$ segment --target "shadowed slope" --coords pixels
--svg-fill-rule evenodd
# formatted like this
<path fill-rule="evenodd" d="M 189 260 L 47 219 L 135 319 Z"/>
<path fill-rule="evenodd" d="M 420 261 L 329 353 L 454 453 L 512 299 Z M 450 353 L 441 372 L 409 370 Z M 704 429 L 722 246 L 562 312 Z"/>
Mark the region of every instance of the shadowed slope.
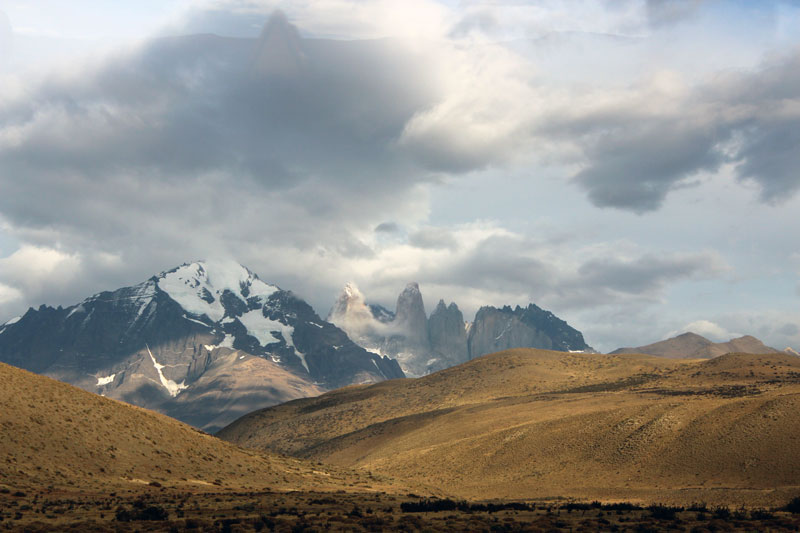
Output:
<path fill-rule="evenodd" d="M 427 482 L 463 497 L 533 498 L 562 496 L 683 502 L 700 501 L 765 505 L 782 501 L 800 490 L 800 444 L 795 433 L 800 424 L 800 359 L 784 354 L 753 355 L 731 354 L 709 361 L 680 361 L 640 355 L 585 355 L 520 349 L 491 355 L 421 379 L 386 382 L 374 386 L 343 389 L 312 399 L 299 400 L 248 415 L 220 432 L 220 436 L 246 446 L 285 451 L 308 458 L 364 468 L 410 480 Z"/>

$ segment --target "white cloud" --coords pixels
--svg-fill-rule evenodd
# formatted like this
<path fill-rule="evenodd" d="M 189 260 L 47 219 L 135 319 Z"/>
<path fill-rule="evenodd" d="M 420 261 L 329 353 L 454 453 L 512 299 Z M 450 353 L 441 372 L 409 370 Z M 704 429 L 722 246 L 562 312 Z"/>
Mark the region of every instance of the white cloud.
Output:
<path fill-rule="evenodd" d="M 7 304 L 15 303 L 19 301 L 23 298 L 23 293 L 19 290 L 13 287 L 0 283 L 0 306 Z M 6 321 L 4 317 L 0 316 L 0 320 Z"/>
<path fill-rule="evenodd" d="M 57 283 L 69 283 L 75 275 L 79 273 L 81 265 L 80 255 L 66 253 L 52 248 L 29 245 L 24 245 L 7 257 L 0 259 L 0 269 L 4 280 L 12 282 L 29 290 L 36 289 L 48 284 Z"/>
<path fill-rule="evenodd" d="M 664 340 L 686 332 L 692 332 L 705 337 L 715 342 L 725 342 L 742 335 L 738 333 L 733 333 L 718 324 L 708 320 L 696 320 L 680 328 L 665 335 Z"/>

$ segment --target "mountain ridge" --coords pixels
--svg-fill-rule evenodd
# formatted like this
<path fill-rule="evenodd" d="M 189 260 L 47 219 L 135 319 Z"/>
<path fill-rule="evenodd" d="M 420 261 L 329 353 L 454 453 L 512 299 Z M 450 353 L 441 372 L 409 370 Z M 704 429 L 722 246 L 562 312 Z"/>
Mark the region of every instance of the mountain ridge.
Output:
<path fill-rule="evenodd" d="M 627 347 L 614 350 L 609 354 L 640 353 L 664 357 L 693 359 L 694 358 L 711 358 L 720 356 L 724 354 L 737 352 L 758 354 L 763 353 L 779 353 L 777 349 L 766 346 L 758 339 L 750 335 L 746 335 L 724 342 L 716 343 L 694 332 L 687 332 L 671 338 L 647 345 L 631 348 Z"/>
<path fill-rule="evenodd" d="M 369 303 L 353 282 L 346 285 L 329 312 L 327 319 L 343 329 L 353 341 L 371 352 L 396 358 L 407 376 L 418 377 L 459 364 L 489 353 L 517 347 L 527 347 L 568 351 L 595 352 L 584 340 L 582 334 L 549 311 L 544 310 L 532 303 L 525 307 L 504 307 L 483 306 L 477 311 L 474 321 L 467 323 L 455 301 L 448 305 L 441 299 L 430 315 L 426 314 L 422 294 L 417 282 L 409 282 L 398 297 L 395 312 L 378 305 Z"/>
<path fill-rule="evenodd" d="M 98 293 L 71 307 L 29 309 L 20 319 L 0 328 L 0 361 L 66 381 L 88 390 L 184 418 L 182 407 L 193 412 L 191 422 L 211 431 L 218 428 L 250 409 L 304 396 L 353 383 L 372 382 L 404 376 L 396 362 L 369 352 L 353 343 L 342 330 L 320 318 L 307 303 L 292 293 L 261 281 L 253 272 L 237 263 L 196 261 L 168 270 L 132 287 Z M 213 404 L 210 384 L 246 393 L 250 399 L 222 420 L 215 411 L 223 411 L 237 400 L 228 394 L 216 394 L 219 404 Z M 210 412 L 203 416 L 191 407 L 195 384 Z M 206 370 L 215 376 L 200 382 Z M 253 363 L 249 357 L 260 357 L 265 363 Z M 248 375 L 244 368 L 259 372 Z"/>

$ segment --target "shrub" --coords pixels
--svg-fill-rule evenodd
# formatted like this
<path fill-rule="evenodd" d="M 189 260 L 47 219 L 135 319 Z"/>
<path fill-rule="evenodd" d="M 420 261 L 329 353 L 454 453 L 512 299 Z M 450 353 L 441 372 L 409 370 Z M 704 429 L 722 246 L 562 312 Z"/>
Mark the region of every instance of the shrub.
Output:
<path fill-rule="evenodd" d="M 120 522 L 139 521 L 164 521 L 168 519 L 168 512 L 162 507 L 154 505 L 144 506 L 140 508 L 136 507 L 130 510 L 120 507 L 116 510 L 116 520 Z"/>
<path fill-rule="evenodd" d="M 794 514 L 800 514 L 800 497 L 794 497 L 784 508 L 784 510 L 790 512 Z"/>
<path fill-rule="evenodd" d="M 713 517 L 719 519 L 724 520 L 728 520 L 731 516 L 731 512 L 729 508 L 724 506 L 719 506 L 713 509 Z"/>
<path fill-rule="evenodd" d="M 648 507 L 648 508 L 653 518 L 661 520 L 675 520 L 677 517 L 677 513 L 683 511 L 683 507 L 676 507 L 664 505 L 652 505 Z"/>

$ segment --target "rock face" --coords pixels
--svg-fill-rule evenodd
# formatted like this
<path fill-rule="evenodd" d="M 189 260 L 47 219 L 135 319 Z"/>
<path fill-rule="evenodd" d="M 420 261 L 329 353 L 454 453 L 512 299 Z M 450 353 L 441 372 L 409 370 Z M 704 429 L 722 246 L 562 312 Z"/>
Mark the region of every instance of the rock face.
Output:
<path fill-rule="evenodd" d="M 672 338 L 643 346 L 630 348 L 626 347 L 615 350 L 610 354 L 639 353 L 671 358 L 695 359 L 717 357 L 729 353 L 746 353 L 755 354 L 776 353 L 780 351 L 765 345 L 758 339 L 748 335 L 733 339 L 727 342 L 715 343 L 708 339 L 692 332 L 687 332 Z"/>
<path fill-rule="evenodd" d="M 440 301 L 430 317 L 426 317 L 422 296 L 417 283 L 409 283 L 399 296 L 395 313 L 375 304 L 367 304 L 364 297 L 353 284 L 348 284 L 331 310 L 328 320 L 340 327 L 358 344 L 373 352 L 396 359 L 406 374 L 415 377 L 462 363 L 479 356 L 509 348 L 527 347 L 566 351 L 593 351 L 584 341 L 582 334 L 551 313 L 531 304 L 526 308 L 481 308 L 469 329 L 457 304 Z"/>
<path fill-rule="evenodd" d="M 513 309 L 508 306 L 502 308 L 482 307 L 478 312 L 470 329 L 468 343 L 471 359 L 482 355 L 512 348 L 527 347 L 561 351 L 593 351 L 585 342 L 581 333 L 548 311 L 543 310 L 531 303 L 527 308 L 517 307 Z"/>
<path fill-rule="evenodd" d="M 417 284 L 409 284 L 398 298 L 397 312 L 393 313 L 378 305 L 367 305 L 363 295 L 354 283 L 348 283 L 330 311 L 327 320 L 344 330 L 355 343 L 376 354 L 389 357 L 398 362 L 404 373 L 411 376 L 419 376 L 427 372 L 425 364 L 429 357 L 430 348 L 427 336 L 427 321 L 421 296 Z"/>
<path fill-rule="evenodd" d="M 67 309 L 43 306 L 29 310 L 23 317 L 0 327 L 0 361 L 77 385 L 84 389 L 156 410 L 208 430 L 218 429 L 248 410 L 354 383 L 374 382 L 404 376 L 396 362 L 369 352 L 352 342 L 342 330 L 320 318 L 307 303 L 290 292 L 262 282 L 254 273 L 235 263 L 195 262 L 167 271 L 138 285 L 95 295 Z"/>
<path fill-rule="evenodd" d="M 440 300 L 430 317 L 428 321 L 428 331 L 433 355 L 442 362 L 439 366 L 445 368 L 466 362 L 469 358 L 468 342 L 465 324 L 462 314 L 455 303 L 445 304 L 444 300 Z"/>

